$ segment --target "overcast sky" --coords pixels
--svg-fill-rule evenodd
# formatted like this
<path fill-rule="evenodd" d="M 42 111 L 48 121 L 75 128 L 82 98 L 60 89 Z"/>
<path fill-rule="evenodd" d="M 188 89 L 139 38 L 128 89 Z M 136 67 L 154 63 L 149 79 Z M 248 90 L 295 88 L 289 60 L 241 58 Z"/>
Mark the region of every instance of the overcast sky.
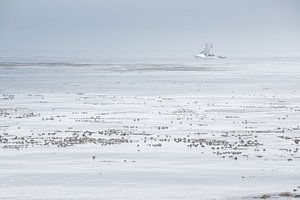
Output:
<path fill-rule="evenodd" d="M 186 52 L 198 50 L 206 42 L 213 42 L 216 50 L 223 51 L 247 50 L 300 51 L 300 0 L 294 0 L 0 0 L 0 51 L 51 51 L 108 52 Z"/>

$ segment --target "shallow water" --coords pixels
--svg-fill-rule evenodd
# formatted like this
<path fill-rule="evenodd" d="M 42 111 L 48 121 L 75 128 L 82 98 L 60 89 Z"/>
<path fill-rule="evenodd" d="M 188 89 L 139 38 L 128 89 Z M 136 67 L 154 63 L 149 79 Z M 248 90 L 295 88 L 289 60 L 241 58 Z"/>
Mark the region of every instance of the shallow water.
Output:
<path fill-rule="evenodd" d="M 29 59 L 1 56 L 0 69 L 0 199 L 255 199 L 264 194 L 270 194 L 272 199 L 278 199 L 278 193 L 288 191 L 299 194 L 300 178 L 300 155 L 298 150 L 300 146 L 300 75 L 300 58 L 232 58 L 221 60 L 169 59 L 104 59 L 41 58 Z"/>

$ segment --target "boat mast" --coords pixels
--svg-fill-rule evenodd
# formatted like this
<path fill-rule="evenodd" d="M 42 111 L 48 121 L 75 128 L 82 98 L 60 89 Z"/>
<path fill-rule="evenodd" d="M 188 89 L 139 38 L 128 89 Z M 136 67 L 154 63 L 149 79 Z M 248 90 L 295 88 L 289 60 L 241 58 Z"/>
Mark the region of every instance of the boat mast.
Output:
<path fill-rule="evenodd" d="M 209 44 L 207 42 L 205 45 L 205 56 L 208 56 L 209 54 Z"/>

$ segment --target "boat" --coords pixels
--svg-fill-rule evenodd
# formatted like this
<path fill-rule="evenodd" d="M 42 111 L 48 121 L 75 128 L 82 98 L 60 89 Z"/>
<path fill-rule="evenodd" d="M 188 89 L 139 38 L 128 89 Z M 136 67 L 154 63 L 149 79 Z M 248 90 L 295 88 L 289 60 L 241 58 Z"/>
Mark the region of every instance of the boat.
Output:
<path fill-rule="evenodd" d="M 216 56 L 215 54 L 211 53 L 211 49 L 213 48 L 213 44 L 210 44 L 206 43 L 203 50 L 198 54 L 194 55 L 196 59 L 197 58 L 212 59 L 218 58 L 223 59 L 227 57 L 221 56 Z"/>

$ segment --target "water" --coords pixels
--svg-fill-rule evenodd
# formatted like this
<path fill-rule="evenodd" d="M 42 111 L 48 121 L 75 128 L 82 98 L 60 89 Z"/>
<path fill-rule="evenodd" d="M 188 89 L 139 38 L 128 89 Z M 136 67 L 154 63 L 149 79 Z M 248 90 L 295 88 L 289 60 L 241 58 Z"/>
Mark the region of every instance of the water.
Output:
<path fill-rule="evenodd" d="M 0 199 L 171 199 L 254 199 L 264 194 L 270 194 L 271 199 L 285 199 L 278 194 L 287 191 L 298 194 L 300 176 L 299 134 L 300 102 L 300 57 L 233 57 L 222 60 L 198 60 L 184 54 L 164 56 L 148 56 L 82 55 L 78 56 L 70 55 L 1 55 L 0 73 Z"/>

